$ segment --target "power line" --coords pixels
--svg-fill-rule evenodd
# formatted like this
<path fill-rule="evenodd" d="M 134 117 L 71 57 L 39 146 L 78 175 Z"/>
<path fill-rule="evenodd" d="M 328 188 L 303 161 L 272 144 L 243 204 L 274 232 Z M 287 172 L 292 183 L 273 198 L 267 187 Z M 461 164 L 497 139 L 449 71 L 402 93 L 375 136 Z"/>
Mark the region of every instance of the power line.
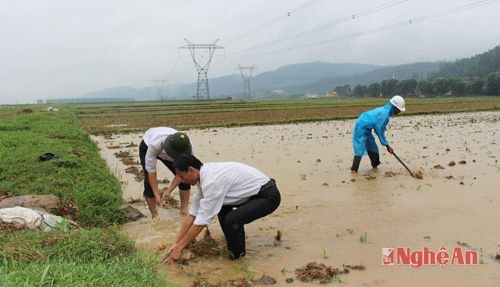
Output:
<path fill-rule="evenodd" d="M 169 76 L 174 70 L 176 68 L 180 58 L 180 53 L 179 53 L 174 63 L 170 69 L 170 70 L 167 71 L 166 75 Z"/>
<path fill-rule="evenodd" d="M 410 24 L 424 21 L 430 19 L 448 15 L 452 14 L 466 10 L 496 2 L 500 0 L 482 0 L 484 1 L 479 1 L 468 4 L 455 8 L 448 10 L 437 12 L 429 15 L 423 16 L 409 20 Z"/>
<path fill-rule="evenodd" d="M 245 33 L 230 40 L 225 43 L 226 46 L 230 44 L 238 41 L 262 29 L 266 27 L 282 20 L 292 15 L 301 10 L 306 8 L 312 5 L 317 3 L 315 2 L 319 2 L 322 0 L 313 0 L 305 3 L 289 11 L 284 15 L 282 15 L 271 20 L 246 32 Z"/>
<path fill-rule="evenodd" d="M 316 27 L 299 32 L 289 36 L 267 42 L 266 43 L 237 51 L 233 53 L 238 53 L 243 51 L 247 51 L 253 49 L 260 48 L 272 45 L 278 43 L 297 38 L 335 26 L 344 23 L 356 20 L 363 16 L 366 16 L 400 4 L 410 0 L 393 0 L 379 5 L 348 16 L 344 17 Z"/>
<path fill-rule="evenodd" d="M 408 25 L 433 19 L 457 13 L 474 8 L 494 3 L 500 1 L 500 0 L 483 0 L 474 2 L 454 8 L 437 12 L 423 16 L 418 17 L 383 26 L 358 32 L 321 41 L 303 45 L 299 46 L 280 49 L 265 52 L 242 55 L 239 56 L 256 56 L 272 54 L 306 48 L 327 44 L 333 42 L 344 40 L 361 36 L 366 34 L 370 34 L 384 31 L 402 27 Z"/>

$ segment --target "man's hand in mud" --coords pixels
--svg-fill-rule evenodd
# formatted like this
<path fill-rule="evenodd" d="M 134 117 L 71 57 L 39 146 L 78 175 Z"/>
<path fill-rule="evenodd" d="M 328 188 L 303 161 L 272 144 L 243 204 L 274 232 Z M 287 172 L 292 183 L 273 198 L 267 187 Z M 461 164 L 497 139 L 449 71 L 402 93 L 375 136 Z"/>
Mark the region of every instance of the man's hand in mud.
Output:
<path fill-rule="evenodd" d="M 177 246 L 175 245 L 168 250 L 163 260 L 163 262 L 165 262 L 168 264 L 176 263 L 181 257 L 182 253 L 182 250 L 177 250 L 179 249 L 175 247 Z"/>
<path fill-rule="evenodd" d="M 169 208 L 168 204 L 168 200 L 170 196 L 170 193 L 164 191 L 161 196 L 161 202 L 160 206 L 163 208 Z"/>

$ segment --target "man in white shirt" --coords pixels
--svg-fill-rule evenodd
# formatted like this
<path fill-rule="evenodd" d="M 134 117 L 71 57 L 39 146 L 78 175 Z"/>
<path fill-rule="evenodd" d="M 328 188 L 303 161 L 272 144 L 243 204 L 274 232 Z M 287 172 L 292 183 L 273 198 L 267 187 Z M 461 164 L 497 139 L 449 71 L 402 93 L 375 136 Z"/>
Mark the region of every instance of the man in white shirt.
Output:
<path fill-rule="evenodd" d="M 175 176 L 168 188 L 164 191 L 161 197 L 158 188 L 157 171 L 156 173 L 157 160 L 159 160 L 175 175 L 176 173 L 173 167 L 173 162 L 176 157 L 183 153 L 191 153 L 192 149 L 190 141 L 187 135 L 172 128 L 164 127 L 155 127 L 147 130 L 139 146 L 139 152 L 140 162 L 144 172 L 144 190 L 143 194 L 145 198 L 153 219 L 157 218 L 158 214 L 156 206 L 167 207 L 166 201 L 174 189 L 179 185 L 179 190 L 181 206 L 180 213 L 186 215 L 189 202 L 190 190 L 190 185 L 184 182 L 177 176 Z"/>
<path fill-rule="evenodd" d="M 169 250 L 169 255 L 166 259 L 171 262 L 179 259 L 182 251 L 201 231 L 204 227 L 210 224 L 212 218 L 217 215 L 226 240 L 231 259 L 233 260 L 245 255 L 245 238 L 244 225 L 269 214 L 276 210 L 280 203 L 280 194 L 274 181 L 260 171 L 250 166 L 235 162 L 211 162 L 204 164 L 192 155 L 185 154 L 178 157 L 173 164 L 177 175 L 185 182 L 191 185 L 198 185 L 198 190 L 193 198 L 189 211 L 176 237 L 174 244 Z"/>

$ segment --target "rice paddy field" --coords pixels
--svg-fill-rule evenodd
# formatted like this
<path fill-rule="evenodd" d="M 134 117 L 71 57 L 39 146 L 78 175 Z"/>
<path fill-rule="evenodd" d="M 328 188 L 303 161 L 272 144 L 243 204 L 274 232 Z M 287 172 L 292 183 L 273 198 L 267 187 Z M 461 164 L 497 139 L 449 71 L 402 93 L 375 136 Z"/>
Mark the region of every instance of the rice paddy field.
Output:
<path fill-rule="evenodd" d="M 82 128 L 92 134 L 103 134 L 144 131 L 153 126 L 171 126 L 180 129 L 202 128 L 220 126 L 228 127 L 233 126 L 275 124 L 282 123 L 305 122 L 356 118 L 361 112 L 386 103 L 388 99 L 349 99 L 319 98 L 317 99 L 272 100 L 238 101 L 181 101 L 159 102 L 115 103 L 104 104 L 78 105 L 72 106 L 76 112 Z M 426 114 L 435 113 L 473 111 L 496 110 L 500 109 L 500 97 L 470 97 L 466 98 L 454 98 L 408 99 L 406 104 L 410 107 L 404 115 Z"/>
<path fill-rule="evenodd" d="M 363 111 L 385 104 L 388 99 L 313 99 L 234 101 L 184 101 L 57 105 L 59 112 L 42 112 L 46 105 L 0 106 L 0 196 L 5 197 L 32 194 L 54 194 L 73 204 L 77 211 L 74 220 L 81 226 L 71 231 L 40 232 L 0 230 L 0 286 L 214 286 L 253 286 L 262 275 L 274 277 L 278 286 L 317 286 L 317 282 L 302 282 L 294 274 L 303 266 L 363 266 L 330 282 L 341 282 L 347 286 L 402 286 L 412 277 L 411 287 L 439 282 L 462 286 L 495 286 L 500 274 L 497 270 L 499 200 L 494 187 L 498 186 L 498 157 L 500 97 L 407 99 L 407 111 L 400 117 L 392 119 L 387 134 L 400 155 L 413 168 L 423 168 L 424 180 L 411 178 L 398 162 L 383 151 L 383 164 L 378 171 L 371 170 L 365 158 L 359 175 L 352 177 L 348 169 L 352 155 L 350 132 L 355 119 Z M 168 126 L 187 131 L 202 161 L 241 161 L 254 166 L 276 178 L 282 194 L 283 204 L 275 214 L 249 225 L 249 254 L 242 261 L 232 262 L 223 257 L 194 259 L 188 265 L 166 266 L 160 262 L 163 251 L 169 246 L 181 220 L 176 209 L 161 210 L 162 220 L 154 227 L 148 217 L 125 225 L 118 206 L 130 199 L 141 200 L 141 184 L 116 155 L 126 151 L 137 166 L 137 145 L 143 132 L 153 126 Z M 380 266 L 380 248 L 406 246 L 416 249 L 428 246 L 437 251 L 442 246 L 452 249 L 457 244 L 465 249 L 480 251 L 480 264 L 476 266 L 427 266 L 419 270 L 396 266 L 392 268 Z M 60 158 L 47 162 L 38 162 L 38 154 L 56 152 Z M 223 244 L 221 232 L 216 224 L 210 228 L 216 241 Z M 166 183 L 171 175 L 164 170 L 159 170 Z"/>

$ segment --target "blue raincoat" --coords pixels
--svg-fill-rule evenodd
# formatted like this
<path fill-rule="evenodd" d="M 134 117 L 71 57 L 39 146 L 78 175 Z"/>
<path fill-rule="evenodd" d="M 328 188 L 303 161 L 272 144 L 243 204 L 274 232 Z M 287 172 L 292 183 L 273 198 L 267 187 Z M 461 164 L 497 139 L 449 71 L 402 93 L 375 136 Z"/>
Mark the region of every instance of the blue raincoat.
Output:
<path fill-rule="evenodd" d="M 355 124 L 353 138 L 354 156 L 363 156 L 366 151 L 377 153 L 379 152 L 372 131 L 374 130 L 383 146 L 387 146 L 389 144 L 385 136 L 385 130 L 390 118 L 394 113 L 394 107 L 390 102 L 385 105 L 362 113 Z"/>

